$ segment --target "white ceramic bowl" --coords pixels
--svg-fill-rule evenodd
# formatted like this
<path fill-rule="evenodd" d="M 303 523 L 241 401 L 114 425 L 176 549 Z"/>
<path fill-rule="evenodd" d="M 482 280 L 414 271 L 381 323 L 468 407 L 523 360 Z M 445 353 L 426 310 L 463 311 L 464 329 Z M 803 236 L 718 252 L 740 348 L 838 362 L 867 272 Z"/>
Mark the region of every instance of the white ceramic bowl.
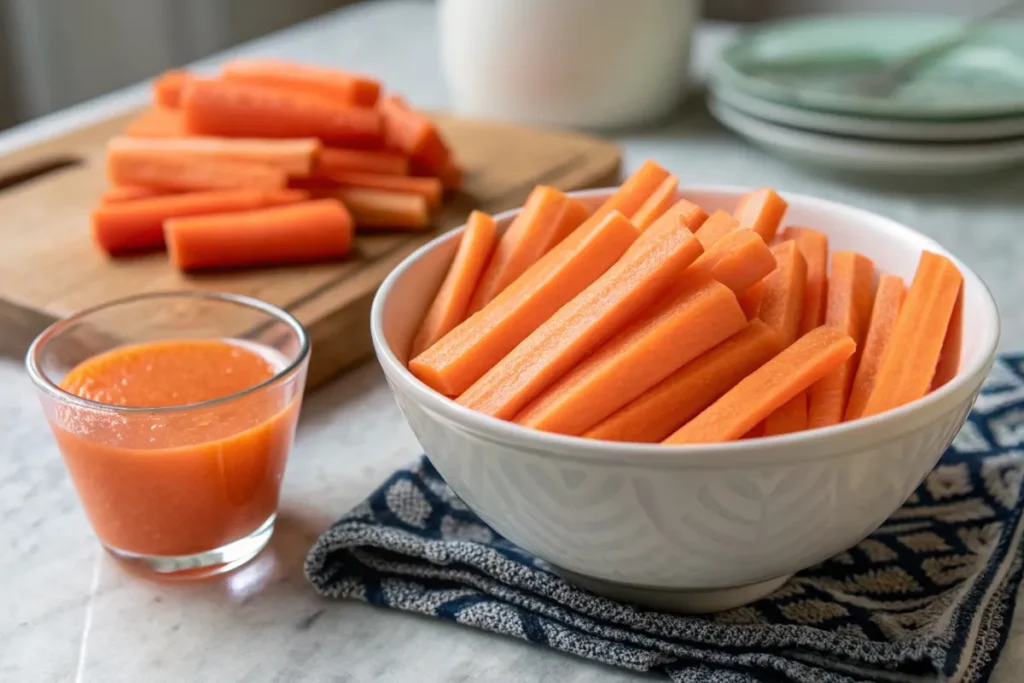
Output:
<path fill-rule="evenodd" d="M 370 317 L 376 353 L 399 405 L 429 458 L 458 495 L 493 528 L 584 588 L 662 609 L 708 612 L 745 603 L 771 592 L 793 574 L 861 541 L 903 503 L 932 468 L 963 423 L 995 358 L 1000 321 L 994 301 L 979 277 L 954 258 L 964 275 L 964 339 L 960 371 L 954 380 L 922 399 L 885 414 L 830 428 L 764 439 L 679 447 L 594 441 L 534 431 L 468 410 L 424 385 L 405 368 L 407 347 L 456 249 L 459 231 L 452 231 L 418 250 L 395 269 L 378 290 Z M 798 194 L 783 193 L 790 205 L 785 222 L 816 227 L 829 235 L 831 250 L 853 249 L 870 256 L 883 272 L 900 274 L 909 284 L 922 249 L 949 254 L 932 240 L 899 223 L 863 210 Z M 733 207 L 743 188 L 684 187 L 681 194 L 710 210 Z M 595 207 L 609 195 L 610 189 L 575 194 Z M 516 210 L 497 216 L 500 229 L 508 225 Z"/>

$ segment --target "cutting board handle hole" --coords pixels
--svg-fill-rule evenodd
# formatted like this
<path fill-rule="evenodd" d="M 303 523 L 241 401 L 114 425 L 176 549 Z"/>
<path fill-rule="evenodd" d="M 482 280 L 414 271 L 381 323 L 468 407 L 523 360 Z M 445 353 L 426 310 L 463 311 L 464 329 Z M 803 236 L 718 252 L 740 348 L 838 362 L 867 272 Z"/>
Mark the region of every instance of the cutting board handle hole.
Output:
<path fill-rule="evenodd" d="M 63 156 L 38 161 L 0 176 L 0 192 L 54 173 L 70 167 L 78 166 L 83 163 L 83 159 L 70 156 Z"/>

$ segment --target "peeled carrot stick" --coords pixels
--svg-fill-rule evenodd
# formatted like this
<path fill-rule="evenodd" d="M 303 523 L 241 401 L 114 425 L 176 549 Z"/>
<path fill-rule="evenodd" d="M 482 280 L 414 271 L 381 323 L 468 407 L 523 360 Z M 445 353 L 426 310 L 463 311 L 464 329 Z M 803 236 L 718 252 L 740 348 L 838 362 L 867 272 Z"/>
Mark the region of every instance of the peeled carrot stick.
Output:
<path fill-rule="evenodd" d="M 901 406 L 925 395 L 931 387 L 943 345 L 962 285 L 963 279 L 957 267 L 946 257 L 925 251 L 921 256 L 916 272 L 883 355 L 880 368 L 863 413 L 864 418 Z"/>
<path fill-rule="evenodd" d="M 963 317 L 963 291 L 962 286 L 956 301 L 937 364 L 935 376 L 932 383 L 931 390 L 938 389 L 958 374 L 962 349 Z"/>
<path fill-rule="evenodd" d="M 763 188 L 745 194 L 740 198 L 734 210 L 733 215 L 742 227 L 751 229 L 759 233 L 767 244 L 773 239 L 783 216 L 788 206 L 787 202 L 770 188 Z"/>
<path fill-rule="evenodd" d="M 418 174 L 436 175 L 451 164 L 450 152 L 447 148 L 436 125 L 430 119 L 409 107 L 400 97 L 389 95 L 381 99 L 378 108 L 383 117 L 385 141 L 388 147 L 398 150 L 409 157 L 412 169 Z"/>
<path fill-rule="evenodd" d="M 450 158 L 438 168 L 434 170 L 434 174 L 442 183 L 443 187 L 447 190 L 457 190 L 461 189 L 463 182 L 463 170 L 454 159 Z"/>
<path fill-rule="evenodd" d="M 501 419 L 510 419 L 532 400 L 589 354 L 619 331 L 666 290 L 675 277 L 700 255 L 701 247 L 690 231 L 666 214 L 642 234 L 624 255 L 596 281 L 557 311 L 457 399 L 461 405 Z"/>
<path fill-rule="evenodd" d="M 377 102 L 381 87 L 379 82 L 366 76 L 338 70 L 269 59 L 239 59 L 225 64 L 220 75 L 226 80 L 280 89 L 301 94 L 310 94 L 323 97 L 342 105 L 371 107 Z"/>
<path fill-rule="evenodd" d="M 491 216 L 474 210 L 469 216 L 456 253 L 448 272 L 422 322 L 411 349 L 409 358 L 415 357 L 435 343 L 464 319 L 470 297 L 494 248 L 496 237 L 496 224 Z"/>
<path fill-rule="evenodd" d="M 153 107 L 142 112 L 125 127 L 124 135 L 132 137 L 145 138 L 174 138 L 188 135 L 183 117 L 179 111 L 164 107 Z"/>
<path fill-rule="evenodd" d="M 166 221 L 164 229 L 170 260 L 176 268 L 187 270 L 311 262 L 342 257 L 349 251 L 353 234 L 352 217 L 339 201 L 327 199 L 302 202 L 291 205 L 242 212 L 175 218 Z"/>
<path fill-rule="evenodd" d="M 808 228 L 796 227 L 786 227 L 780 236 L 783 241 L 791 240 L 795 241 L 806 262 L 807 268 L 807 282 L 799 331 L 801 335 L 824 323 L 827 285 L 828 238 L 825 234 Z"/>
<path fill-rule="evenodd" d="M 862 349 L 870 318 L 874 295 L 873 288 L 874 266 L 871 260 L 856 252 L 841 251 L 832 253 L 827 296 L 825 326 L 835 328 L 853 339 L 858 349 Z M 859 354 L 855 354 L 812 387 L 809 397 L 808 418 L 810 428 L 829 426 L 842 422 L 859 360 Z"/>
<path fill-rule="evenodd" d="M 154 102 L 159 106 L 175 109 L 180 105 L 180 98 L 182 90 L 194 77 L 190 72 L 182 70 L 167 70 L 154 80 L 153 85 Z"/>
<path fill-rule="evenodd" d="M 165 191 L 147 187 L 118 185 L 105 190 L 100 196 L 100 203 L 115 203 L 125 201 L 169 195 L 177 192 Z"/>
<path fill-rule="evenodd" d="M 698 230 L 695 231 L 695 235 L 705 249 L 710 248 L 727 234 L 739 228 L 739 223 L 731 216 L 727 213 L 719 210 L 713 213 L 703 221 Z"/>
<path fill-rule="evenodd" d="M 430 208 L 426 198 L 419 194 L 353 187 L 353 188 L 319 189 L 310 190 L 312 196 L 320 198 L 334 198 L 342 202 L 352 215 L 358 228 L 377 229 L 422 230 L 431 228 Z"/>
<path fill-rule="evenodd" d="M 373 150 L 360 150 L 324 147 L 320 149 L 316 162 L 315 168 L 316 174 L 323 175 L 332 173 L 357 172 L 397 175 L 409 175 L 409 159 L 401 154 L 393 152 Z"/>
<path fill-rule="evenodd" d="M 189 160 L 235 161 L 259 164 L 275 168 L 289 175 L 306 176 L 312 172 L 314 159 L 320 147 L 319 141 L 314 138 L 288 140 L 268 139 L 263 140 L 234 138 L 190 137 L 163 139 L 144 139 L 128 137 L 116 137 L 107 142 L 108 153 L 127 155 L 139 159 L 149 156 L 155 159 L 170 158 Z"/>
<path fill-rule="evenodd" d="M 647 160 L 643 165 L 620 185 L 619 189 L 600 206 L 581 227 L 580 233 L 584 234 L 602 222 L 611 212 L 618 211 L 631 220 L 647 199 L 670 175 L 666 170 L 651 160 Z"/>
<path fill-rule="evenodd" d="M 879 279 L 867 332 L 859 355 L 860 357 L 845 414 L 845 421 L 857 419 L 862 415 L 868 399 L 874 387 L 880 367 L 881 360 L 890 338 L 905 297 L 906 291 L 902 278 L 894 275 L 884 275 Z"/>
<path fill-rule="evenodd" d="M 341 187 L 374 189 L 383 190 L 407 194 L 416 194 L 424 197 L 431 208 L 435 208 L 441 205 L 443 189 L 441 182 L 436 178 L 392 175 L 357 172 L 328 172 L 325 176 L 336 183 Z"/>
<path fill-rule="evenodd" d="M 516 423 L 539 430 L 571 435 L 580 435 L 664 379 L 674 371 L 746 326 L 746 320 L 733 294 L 728 288 L 704 274 L 688 277 L 689 284 L 682 292 L 657 310 L 628 326 L 558 380 L 523 409 L 514 419 Z"/>
<path fill-rule="evenodd" d="M 267 88 L 247 83 L 205 79 L 196 79 L 185 88 L 182 98 L 182 109 L 186 129 L 194 135 L 259 138 L 319 138 L 326 144 L 357 146 L 379 144 L 383 134 L 382 117 L 375 109 L 362 107 L 340 107 L 332 100 L 314 95 Z"/>
<path fill-rule="evenodd" d="M 445 395 L 455 396 L 464 392 L 565 304 L 596 280 L 624 254 L 637 238 L 638 233 L 627 218 L 616 212 L 609 215 L 591 231 L 581 234 L 582 227 L 547 253 L 481 310 L 470 317 L 409 363 L 409 370 L 428 386 Z"/>
<path fill-rule="evenodd" d="M 752 320 L 758 318 L 763 300 L 764 290 L 764 280 L 762 279 L 738 295 L 738 302 L 746 315 L 748 320 Z"/>
<path fill-rule="evenodd" d="M 479 311 L 548 251 L 571 233 L 587 218 L 589 213 L 585 205 L 552 187 L 540 185 L 534 188 L 520 212 L 502 235 L 471 298 L 468 309 L 469 315 Z"/>
<path fill-rule="evenodd" d="M 708 216 L 706 212 L 699 206 L 684 199 L 679 199 L 674 205 L 684 226 L 688 228 L 691 232 L 695 232 L 701 227 Z"/>
<path fill-rule="evenodd" d="M 721 239 L 703 253 L 691 266 L 687 271 L 687 275 L 697 272 L 704 272 L 736 293 L 742 293 L 774 271 L 777 265 L 776 258 L 758 234 L 748 231 L 735 231 Z M 679 284 L 686 283 L 685 276 L 679 279 Z"/>
<path fill-rule="evenodd" d="M 771 249 L 778 265 L 775 271 L 764 278 L 763 295 L 758 316 L 777 333 L 785 346 L 792 344 L 798 338 L 807 279 L 807 266 L 804 258 L 795 241 L 787 241 L 777 245 Z"/>
<path fill-rule="evenodd" d="M 769 415 L 763 422 L 763 436 L 772 436 L 798 432 L 806 430 L 808 426 L 808 420 L 807 391 L 802 391 Z"/>
<path fill-rule="evenodd" d="M 286 187 L 288 177 L 283 171 L 265 165 L 248 162 L 155 155 L 126 148 L 109 148 L 106 157 L 108 181 L 116 185 L 134 185 L 173 191 L 192 191 L 222 189 L 277 189 Z"/>
<path fill-rule="evenodd" d="M 769 415 L 851 357 L 856 349 L 855 341 L 836 328 L 825 326 L 813 330 L 746 377 L 703 411 L 663 441 L 667 444 L 712 443 L 739 439 Z"/>
<path fill-rule="evenodd" d="M 670 207 L 677 201 L 678 187 L 678 178 L 674 175 L 670 175 L 662 182 L 637 210 L 632 217 L 632 221 L 637 229 L 642 232 L 646 229 Z"/>
<path fill-rule="evenodd" d="M 298 190 L 228 190 L 220 191 L 177 194 L 103 204 L 94 210 L 91 217 L 92 236 L 95 242 L 108 253 L 115 255 L 128 252 L 164 248 L 163 224 L 168 219 L 180 217 L 243 211 L 299 202 L 308 199 L 308 193 Z"/>
<path fill-rule="evenodd" d="M 654 443 L 662 440 L 709 405 L 742 379 L 778 353 L 782 348 L 775 334 L 759 320 L 753 320 L 741 331 L 685 365 L 586 432 L 584 437 L 596 439 Z"/>

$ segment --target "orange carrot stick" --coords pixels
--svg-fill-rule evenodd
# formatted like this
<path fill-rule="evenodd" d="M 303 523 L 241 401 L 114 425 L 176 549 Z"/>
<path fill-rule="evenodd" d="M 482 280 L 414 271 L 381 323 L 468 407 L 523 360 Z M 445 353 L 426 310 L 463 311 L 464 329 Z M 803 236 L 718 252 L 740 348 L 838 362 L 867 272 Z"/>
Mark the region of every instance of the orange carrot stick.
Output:
<path fill-rule="evenodd" d="M 729 233 L 739 228 L 739 223 L 731 216 L 727 213 L 719 210 L 707 217 L 696 231 L 695 235 L 702 245 L 704 249 L 708 249 Z"/>
<path fill-rule="evenodd" d="M 963 317 L 963 294 L 962 286 L 956 301 L 937 364 L 935 376 L 932 383 L 931 390 L 938 389 L 958 374 L 962 349 Z"/>
<path fill-rule="evenodd" d="M 748 320 L 752 320 L 758 318 L 763 300 L 764 290 L 764 279 L 762 279 L 738 295 L 738 302 L 746 315 Z"/>
<path fill-rule="evenodd" d="M 806 262 L 807 270 L 807 282 L 799 331 L 802 335 L 824 323 L 827 285 L 828 238 L 825 234 L 808 228 L 796 227 L 786 227 L 781 234 L 781 239 L 795 241 Z"/>
<path fill-rule="evenodd" d="M 436 178 L 378 174 L 358 172 L 331 172 L 324 175 L 342 187 L 374 189 L 409 194 L 416 194 L 424 197 L 427 201 L 429 207 L 435 208 L 441 205 L 443 189 L 441 182 Z"/>
<path fill-rule="evenodd" d="M 337 70 L 290 62 L 264 59 L 238 59 L 224 65 L 221 75 L 226 80 L 280 89 L 301 94 L 310 94 L 325 98 L 342 105 L 371 107 L 377 102 L 381 87 L 379 82 L 366 76 Z"/>
<path fill-rule="evenodd" d="M 836 329 L 853 339 L 858 349 L 862 348 L 870 318 L 874 295 L 873 290 L 874 266 L 871 260 L 856 252 L 841 251 L 832 253 L 827 296 L 825 325 Z M 810 429 L 842 423 L 859 359 L 859 354 L 855 354 L 813 386 L 809 397 L 808 420 Z"/>
<path fill-rule="evenodd" d="M 642 234 L 624 255 L 597 280 L 555 313 L 457 399 L 461 405 L 501 419 L 510 419 L 532 400 L 590 353 L 614 335 L 666 290 L 674 278 L 700 255 L 701 247 L 690 231 L 680 225 L 678 218 L 665 214 L 649 230 Z"/>
<path fill-rule="evenodd" d="M 707 443 L 723 442 L 739 439 L 769 415 L 847 360 L 855 351 L 857 343 L 836 328 L 824 326 L 812 331 L 746 377 L 702 412 L 662 442 L 668 444 Z"/>
<path fill-rule="evenodd" d="M 320 146 L 319 141 L 314 138 L 287 140 L 271 139 L 264 140 L 233 138 L 189 137 L 162 139 L 144 139 L 128 137 L 115 137 L 107 143 L 107 152 L 139 159 L 149 157 L 158 160 L 165 158 L 188 160 L 234 161 L 260 164 L 278 169 L 287 175 L 306 176 L 312 172 L 314 159 Z"/>
<path fill-rule="evenodd" d="M 867 332 L 860 353 L 860 357 L 845 414 L 845 421 L 857 419 L 862 415 L 877 378 L 882 357 L 890 338 L 904 300 L 907 291 L 901 277 L 893 275 L 884 275 L 879 279 Z"/>
<path fill-rule="evenodd" d="M 491 216 L 474 210 L 469 216 L 456 253 L 448 272 L 422 322 L 411 348 L 410 357 L 415 357 L 435 343 L 464 319 L 470 297 L 494 247 L 496 238 L 496 224 Z"/>
<path fill-rule="evenodd" d="M 583 225 L 581 233 L 585 233 L 600 223 L 613 211 L 618 211 L 631 220 L 636 213 L 647 199 L 670 175 L 666 170 L 649 159 L 641 167 L 624 181 L 616 192 L 599 207 Z"/>
<path fill-rule="evenodd" d="M 547 253 L 480 311 L 470 317 L 409 363 L 409 370 L 428 386 L 445 395 L 454 396 L 464 392 L 560 308 L 595 281 L 624 254 L 637 238 L 636 229 L 621 214 L 613 213 L 592 230 L 575 239 L 582 227 Z"/>
<path fill-rule="evenodd" d="M 534 188 L 520 212 L 505 231 L 498 243 L 469 303 L 468 313 L 472 314 L 480 310 L 547 252 L 571 233 L 587 218 L 589 213 L 585 205 L 554 188 L 541 185 Z"/>
<path fill-rule="evenodd" d="M 558 380 L 523 409 L 515 418 L 516 423 L 539 430 L 571 435 L 580 435 L 668 376 L 674 371 L 746 326 L 746 320 L 733 293 L 725 286 L 705 274 L 688 277 L 689 283 L 680 294 L 653 312 L 628 326 Z"/>
<path fill-rule="evenodd" d="M 427 117 L 412 109 L 400 98 L 394 95 L 390 95 L 381 99 L 378 108 L 383 117 L 385 140 L 388 147 L 400 151 L 410 159 L 411 167 L 416 174 L 435 176 L 451 164 L 451 156 L 436 125 Z"/>
<path fill-rule="evenodd" d="M 802 391 L 769 415 L 763 422 L 763 436 L 774 436 L 807 430 L 808 424 L 807 391 Z"/>
<path fill-rule="evenodd" d="M 153 85 L 154 100 L 157 105 L 174 109 L 180 105 L 180 97 L 183 89 L 194 77 L 190 72 L 182 70 L 167 70 L 154 80 Z"/>
<path fill-rule="evenodd" d="M 153 107 L 142 112 L 125 127 L 124 135 L 132 137 L 145 138 L 173 138 L 188 135 L 183 117 L 179 111 L 164 107 Z"/>
<path fill-rule="evenodd" d="M 353 188 L 319 189 L 310 190 L 312 196 L 320 198 L 334 198 L 342 202 L 352 215 L 358 228 L 375 229 L 423 230 L 431 228 L 430 208 L 426 198 L 419 194 L 353 187 Z"/>
<path fill-rule="evenodd" d="M 733 215 L 742 227 L 751 229 L 760 234 L 766 243 L 770 243 L 774 237 L 780 222 L 788 206 L 787 202 L 770 188 L 763 188 L 745 194 L 740 198 L 734 210 Z"/>
<path fill-rule="evenodd" d="M 403 155 L 393 152 L 373 150 L 358 150 L 326 147 L 320 149 L 316 163 L 315 170 L 318 175 L 324 175 L 332 173 L 355 172 L 396 175 L 409 175 L 409 159 Z"/>
<path fill-rule="evenodd" d="M 134 185 L 172 191 L 191 191 L 221 189 L 280 189 L 287 185 L 287 176 L 283 171 L 261 164 L 237 161 L 192 158 L 172 156 L 158 156 L 125 148 L 110 148 L 106 156 L 108 180 L 114 185 Z"/>
<path fill-rule="evenodd" d="M 327 144 L 355 146 L 379 144 L 383 134 L 382 117 L 375 109 L 362 107 L 340 107 L 332 100 L 314 95 L 267 88 L 248 83 L 203 79 L 196 79 L 185 88 L 182 98 L 182 109 L 186 130 L 195 135 L 259 138 L 319 138 Z"/>
<path fill-rule="evenodd" d="M 963 280 L 958 268 L 946 257 L 925 250 L 921 256 L 916 272 L 883 355 L 880 368 L 863 413 L 865 418 L 900 406 L 924 396 L 930 389 Z"/>
<path fill-rule="evenodd" d="M 298 190 L 279 190 L 269 191 L 247 190 L 229 190 L 168 195 L 104 204 L 94 210 L 91 217 L 92 237 L 102 249 L 113 255 L 130 252 L 164 248 L 163 223 L 170 218 L 243 211 L 300 202 L 308 198 L 308 194 Z"/>
<path fill-rule="evenodd" d="M 776 335 L 759 320 L 753 320 L 741 331 L 674 372 L 665 379 L 583 434 L 587 438 L 652 443 L 661 441 L 717 399 L 738 382 L 777 354 L 782 348 Z"/>
<path fill-rule="evenodd" d="M 777 265 L 776 258 L 758 234 L 748 231 L 735 231 L 719 240 L 695 261 L 687 271 L 687 275 L 697 272 L 704 272 L 736 293 L 742 293 L 774 271 Z M 680 279 L 680 284 L 686 282 L 685 277 Z"/>
<path fill-rule="evenodd" d="M 445 189 L 455 191 L 461 189 L 463 182 L 463 170 L 454 159 L 449 158 L 440 168 L 435 169 L 435 175 L 442 183 Z"/>
<path fill-rule="evenodd" d="M 291 205 L 234 213 L 176 218 L 166 221 L 164 229 L 170 260 L 175 267 L 185 270 L 309 262 L 343 257 L 348 251 L 353 237 L 352 217 L 340 202 L 328 199 L 302 202 Z"/>
<path fill-rule="evenodd" d="M 101 194 L 99 199 L 100 203 L 115 203 L 125 201 L 162 196 L 170 194 L 177 194 L 177 192 L 167 191 L 152 188 L 137 186 L 126 186 L 120 185 L 109 188 Z"/>
<path fill-rule="evenodd" d="M 758 316 L 781 337 L 783 345 L 788 346 L 798 339 L 807 278 L 807 266 L 804 258 L 795 241 L 787 241 L 779 244 L 771 249 L 779 267 L 764 279 L 763 295 Z"/>
<path fill-rule="evenodd" d="M 632 217 L 632 221 L 635 227 L 641 232 L 645 230 L 671 206 L 678 200 L 678 178 L 674 175 L 670 175 L 658 186 L 637 210 Z"/>

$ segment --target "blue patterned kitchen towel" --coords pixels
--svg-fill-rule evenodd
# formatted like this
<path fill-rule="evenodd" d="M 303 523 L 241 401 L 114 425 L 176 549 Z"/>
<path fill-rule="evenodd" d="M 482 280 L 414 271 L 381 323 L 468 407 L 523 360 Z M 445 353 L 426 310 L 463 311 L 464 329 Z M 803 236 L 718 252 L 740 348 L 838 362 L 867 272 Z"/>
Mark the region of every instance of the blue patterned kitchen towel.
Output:
<path fill-rule="evenodd" d="M 661 672 L 674 681 L 695 683 L 905 681 L 945 680 L 972 683 L 988 680 L 1008 633 L 1022 570 L 1022 487 L 1024 464 L 1024 355 L 1003 357 L 997 363 L 966 425 L 934 470 L 901 510 L 859 545 L 795 576 L 771 597 L 718 615 L 693 617 L 656 613 L 609 600 L 569 585 L 540 562 L 492 531 L 456 497 L 425 457 L 412 469 L 397 471 L 363 503 L 327 530 L 310 550 L 305 573 L 319 593 L 432 616 L 520 638 L 626 669 Z"/>

